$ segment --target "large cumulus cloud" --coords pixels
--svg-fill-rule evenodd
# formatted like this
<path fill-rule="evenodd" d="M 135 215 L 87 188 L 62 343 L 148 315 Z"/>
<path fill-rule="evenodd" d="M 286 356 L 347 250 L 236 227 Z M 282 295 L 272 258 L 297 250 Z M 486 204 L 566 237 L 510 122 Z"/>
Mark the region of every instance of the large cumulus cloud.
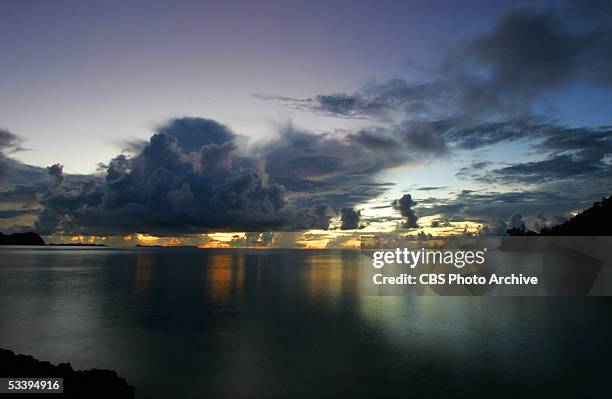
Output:
<path fill-rule="evenodd" d="M 119 155 L 107 164 L 104 177 L 90 179 L 77 188 L 52 191 L 43 201 L 44 210 L 35 227 L 43 233 L 120 234 L 139 231 L 163 234 L 172 234 L 211 230 L 270 230 L 291 228 L 295 216 L 287 210 L 286 189 L 281 185 L 264 181 L 257 170 L 242 165 L 256 162 L 236 153 L 235 135 L 222 125 L 210 120 L 190 118 L 175 120 L 159 129 L 140 153 L 132 157 Z M 50 167 L 49 173 L 57 173 L 57 167 Z"/>
<path fill-rule="evenodd" d="M 5 215 L 40 214 L 34 228 L 44 234 L 62 233 L 70 234 L 111 235 L 141 232 L 163 235 L 185 234 L 213 230 L 235 230 L 248 231 L 328 229 L 337 209 L 369 199 L 387 190 L 392 184 L 371 181 L 371 174 L 409 159 L 398 151 L 395 156 L 360 142 L 349 133 L 339 135 L 319 134 L 289 127 L 282 131 L 277 139 L 263 145 L 248 147 L 245 139 L 217 122 L 207 119 L 190 117 L 172 120 L 158 129 L 148 142 L 131 145 L 131 150 L 99 165 L 97 175 L 66 175 L 60 163 L 44 168 L 28 166 L 7 157 L 11 169 L 10 189 L 0 191 L 0 200 L 5 208 L 10 204 L 15 211 Z M 358 223 L 359 217 L 345 220 L 345 227 Z M 15 143 L 18 137 L 8 136 Z"/>

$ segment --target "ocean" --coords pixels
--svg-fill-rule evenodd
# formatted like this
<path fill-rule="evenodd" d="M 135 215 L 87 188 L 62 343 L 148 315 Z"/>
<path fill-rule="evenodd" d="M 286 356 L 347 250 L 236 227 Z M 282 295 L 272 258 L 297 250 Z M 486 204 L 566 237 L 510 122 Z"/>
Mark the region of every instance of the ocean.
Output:
<path fill-rule="evenodd" d="M 114 370 L 136 388 L 137 398 L 375 398 L 522 397 L 589 398 L 610 397 L 612 348 L 612 297 L 457 297 L 369 296 L 361 292 L 359 250 L 283 250 L 159 248 L 112 249 L 108 248 L 18 247 L 0 249 L 0 347 L 56 363 L 69 362 L 77 369 L 103 368 Z"/>

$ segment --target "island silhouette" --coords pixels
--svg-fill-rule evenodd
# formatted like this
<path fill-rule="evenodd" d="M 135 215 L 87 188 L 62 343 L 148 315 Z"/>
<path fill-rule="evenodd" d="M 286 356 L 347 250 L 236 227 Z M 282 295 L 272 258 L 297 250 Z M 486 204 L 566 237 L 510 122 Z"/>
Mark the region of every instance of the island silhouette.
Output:
<path fill-rule="evenodd" d="M 21 233 L 17 233 L 6 235 L 0 232 L 0 245 L 46 245 L 42 237 L 36 233 L 32 232 Z"/>
<path fill-rule="evenodd" d="M 105 244 L 81 243 L 45 243 L 44 239 L 38 234 L 34 232 L 16 233 L 11 234 L 7 235 L 0 232 L 0 245 L 17 245 L 38 246 L 42 246 L 44 245 L 49 246 L 92 247 L 105 247 Z"/>
<path fill-rule="evenodd" d="M 507 230 L 507 235 L 512 236 L 612 236 L 612 194 L 595 203 L 589 208 L 579 213 L 564 223 L 555 226 L 542 228 L 539 233 L 531 230 L 515 228 Z"/>

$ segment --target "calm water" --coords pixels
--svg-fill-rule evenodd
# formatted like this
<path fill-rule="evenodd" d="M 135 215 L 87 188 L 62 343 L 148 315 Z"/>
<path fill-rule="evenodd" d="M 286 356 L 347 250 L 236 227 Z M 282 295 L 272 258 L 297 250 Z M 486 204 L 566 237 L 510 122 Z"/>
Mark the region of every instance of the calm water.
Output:
<path fill-rule="evenodd" d="M 75 368 L 112 368 L 134 385 L 139 398 L 188 398 L 441 397 L 561 397 L 610 398 L 612 346 L 612 300 L 605 298 L 368 297 L 360 294 L 359 252 L 341 251 L 146 249 L 120 250 L 102 249 L 0 249 L 0 346 L 55 362 L 70 361 Z"/>

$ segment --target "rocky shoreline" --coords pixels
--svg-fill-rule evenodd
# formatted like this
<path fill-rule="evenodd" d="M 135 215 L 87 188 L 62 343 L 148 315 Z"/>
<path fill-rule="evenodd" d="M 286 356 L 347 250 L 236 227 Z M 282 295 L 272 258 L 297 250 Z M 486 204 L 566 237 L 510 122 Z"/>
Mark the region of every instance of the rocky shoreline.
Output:
<path fill-rule="evenodd" d="M 70 398 L 135 398 L 135 388 L 127 383 L 125 379 L 117 375 L 115 371 L 98 369 L 84 370 L 74 370 L 69 363 L 62 363 L 54 365 L 47 361 L 41 361 L 31 356 L 22 354 L 16 354 L 12 351 L 0 348 L 0 376 L 4 378 L 24 378 L 51 377 L 64 378 L 64 394 L 35 394 L 36 398 L 52 397 L 57 398 L 63 397 Z M 28 397 L 28 394 L 20 394 L 20 397 Z"/>

